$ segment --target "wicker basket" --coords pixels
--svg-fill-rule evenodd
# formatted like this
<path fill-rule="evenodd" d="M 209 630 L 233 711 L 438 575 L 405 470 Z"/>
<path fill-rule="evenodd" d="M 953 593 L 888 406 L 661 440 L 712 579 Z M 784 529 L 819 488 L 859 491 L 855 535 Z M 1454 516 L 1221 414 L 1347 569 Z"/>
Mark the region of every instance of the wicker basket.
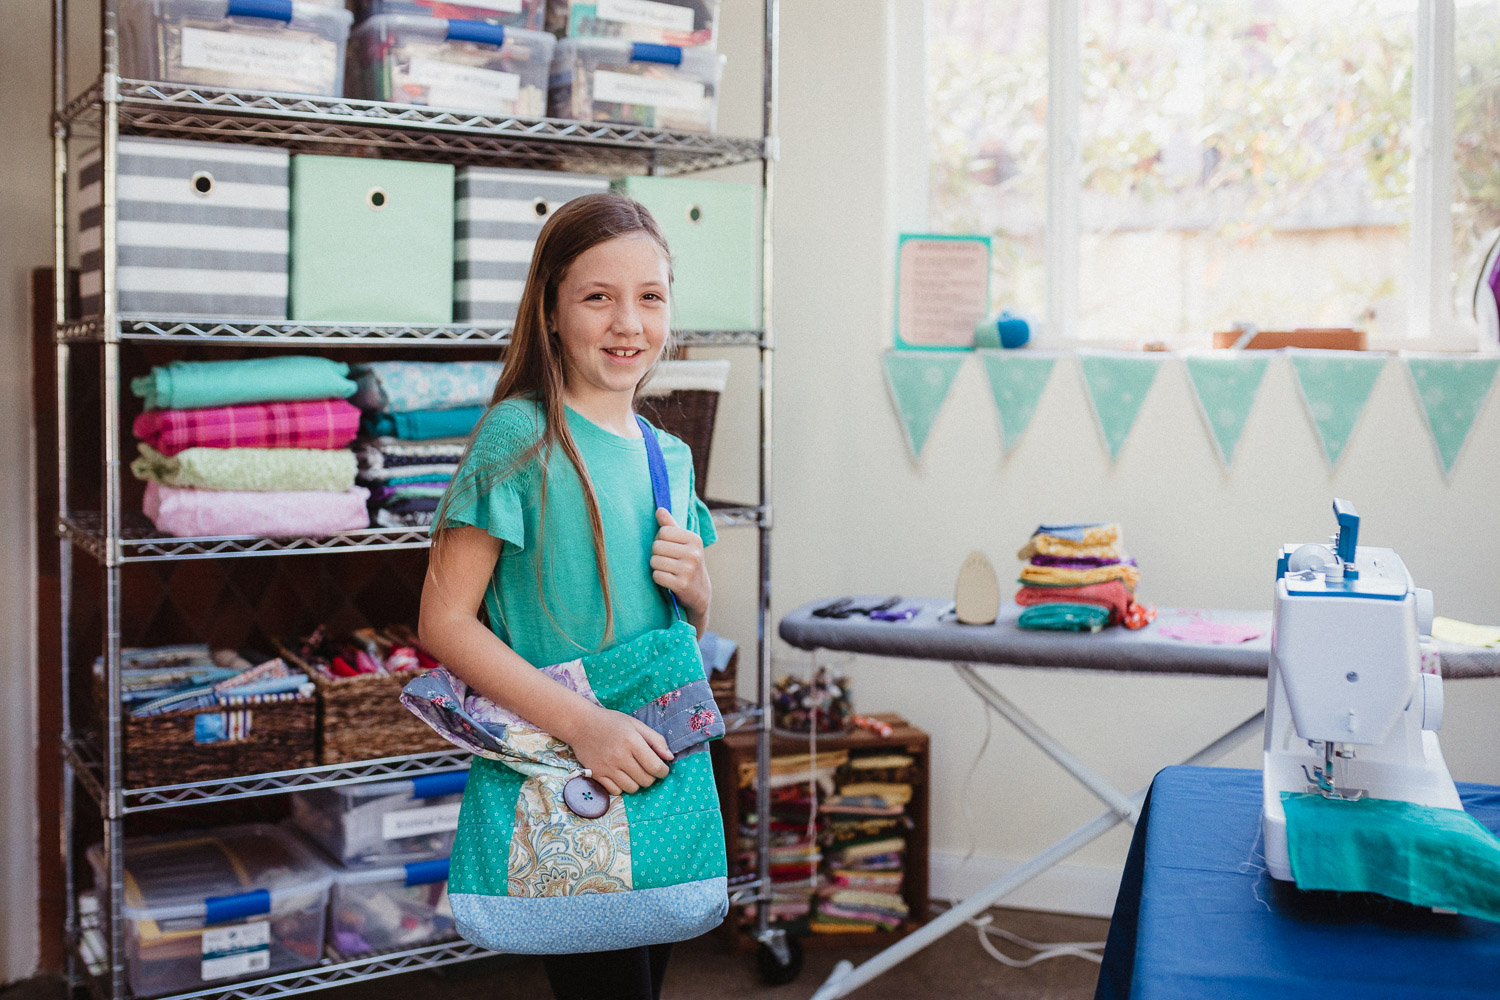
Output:
<path fill-rule="evenodd" d="M 283 642 L 277 651 L 289 663 L 307 672 L 318 688 L 317 755 L 320 764 L 332 764 L 452 749 L 452 745 L 401 704 L 399 696 L 403 686 L 419 672 L 411 671 L 394 674 L 366 674 L 345 678 L 329 678 L 305 662 Z"/>
<path fill-rule="evenodd" d="M 317 699 L 311 694 L 293 699 L 247 705 L 186 709 L 143 717 L 125 716 L 122 721 L 124 782 L 128 788 L 146 788 L 314 766 L 316 758 Z M 220 716 L 218 729 L 232 734 L 215 742 L 198 742 L 206 724 L 199 722 L 199 716 Z M 102 708 L 109 701 L 101 687 L 95 687 L 95 699 Z"/>
<path fill-rule="evenodd" d="M 682 439 L 691 449 L 698 497 L 706 497 L 706 480 L 715 419 L 719 398 L 727 382 L 729 367 L 728 361 L 665 361 L 636 398 L 636 408 L 640 414 L 660 428 Z"/>

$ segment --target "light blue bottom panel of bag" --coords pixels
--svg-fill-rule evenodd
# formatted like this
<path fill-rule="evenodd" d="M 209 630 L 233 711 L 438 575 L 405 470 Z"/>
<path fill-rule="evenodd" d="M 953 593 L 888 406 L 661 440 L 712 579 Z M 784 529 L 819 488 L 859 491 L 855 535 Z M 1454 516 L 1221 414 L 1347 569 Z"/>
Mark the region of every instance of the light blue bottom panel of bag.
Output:
<path fill-rule="evenodd" d="M 458 931 L 466 940 L 498 952 L 520 954 L 570 954 L 613 950 L 692 939 L 710 930 L 722 922 L 728 911 L 727 879 L 719 877 L 671 886 L 621 892 L 549 897 L 517 897 L 454 893 L 449 896 Z"/>

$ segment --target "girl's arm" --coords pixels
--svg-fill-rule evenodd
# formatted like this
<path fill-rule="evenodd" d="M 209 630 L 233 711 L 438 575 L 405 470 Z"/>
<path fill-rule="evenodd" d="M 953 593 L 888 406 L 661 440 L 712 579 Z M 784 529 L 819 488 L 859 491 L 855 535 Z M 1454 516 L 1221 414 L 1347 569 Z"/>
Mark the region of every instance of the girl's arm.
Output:
<path fill-rule="evenodd" d="M 478 613 L 504 543 L 477 527 L 461 526 L 444 530 L 433 543 L 421 598 L 418 635 L 425 648 L 465 683 L 498 704 L 571 745 L 580 762 L 612 795 L 636 791 L 669 774 L 666 762 L 673 759 L 662 736 L 632 716 L 601 707 L 551 679 L 521 657 L 479 620 Z"/>

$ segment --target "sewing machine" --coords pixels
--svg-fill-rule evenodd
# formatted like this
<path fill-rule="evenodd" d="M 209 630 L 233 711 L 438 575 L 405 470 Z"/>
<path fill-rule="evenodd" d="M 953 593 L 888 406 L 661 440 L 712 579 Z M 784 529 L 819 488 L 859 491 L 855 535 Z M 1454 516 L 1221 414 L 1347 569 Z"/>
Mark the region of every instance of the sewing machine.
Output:
<path fill-rule="evenodd" d="M 1420 638 L 1429 635 L 1433 614 L 1431 591 L 1415 588 L 1406 568 L 1394 550 L 1358 546 L 1359 514 L 1347 500 L 1333 501 L 1338 531 L 1328 544 L 1284 545 L 1279 556 L 1273 616 L 1264 744 L 1262 822 L 1267 867 L 1275 879 L 1292 880 L 1281 792 L 1317 792 L 1332 798 L 1372 797 L 1446 808 L 1462 808 L 1435 735 L 1442 722 L 1441 676 L 1421 671 Z"/>

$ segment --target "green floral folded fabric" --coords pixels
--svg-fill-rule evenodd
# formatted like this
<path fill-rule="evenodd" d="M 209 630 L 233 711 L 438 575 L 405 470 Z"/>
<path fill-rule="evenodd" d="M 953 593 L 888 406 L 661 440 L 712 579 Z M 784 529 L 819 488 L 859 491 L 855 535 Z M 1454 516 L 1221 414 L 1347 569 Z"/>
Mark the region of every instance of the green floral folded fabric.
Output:
<path fill-rule="evenodd" d="M 1018 625 L 1022 628 L 1097 632 L 1109 622 L 1109 609 L 1097 605 L 1059 602 L 1051 602 L 1028 607 L 1019 616 Z"/>
<path fill-rule="evenodd" d="M 225 491 L 315 491 L 346 492 L 354 485 L 357 468 L 355 455 L 347 449 L 253 448 L 188 448 L 168 458 L 144 443 L 137 443 L 141 455 L 131 463 L 131 471 L 140 480 L 157 482 L 163 485 Z"/>

